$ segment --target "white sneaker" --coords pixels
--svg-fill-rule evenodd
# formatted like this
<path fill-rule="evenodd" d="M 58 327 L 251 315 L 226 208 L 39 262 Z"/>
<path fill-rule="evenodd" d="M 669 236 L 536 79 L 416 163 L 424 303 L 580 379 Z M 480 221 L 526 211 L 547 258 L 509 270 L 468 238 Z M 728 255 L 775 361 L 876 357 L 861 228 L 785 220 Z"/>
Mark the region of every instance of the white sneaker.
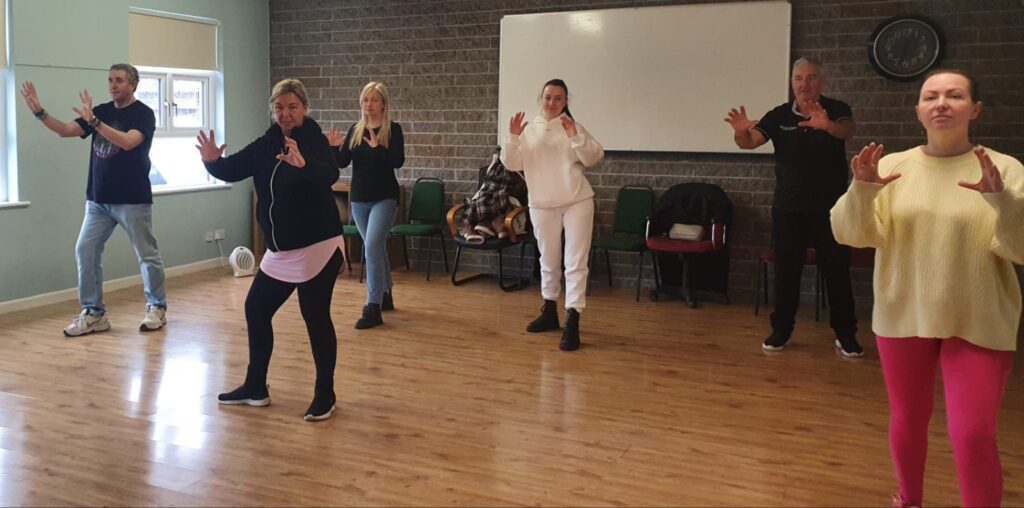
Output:
<path fill-rule="evenodd" d="M 110 325 L 106 315 L 95 316 L 90 314 L 87 309 L 83 309 L 80 314 L 74 317 L 71 323 L 64 328 L 64 335 L 70 337 L 79 336 L 95 332 L 104 331 L 110 329 Z"/>
<path fill-rule="evenodd" d="M 152 331 L 157 330 L 166 325 L 167 321 L 165 316 L 166 310 L 161 307 L 153 305 L 147 306 L 146 314 L 140 324 L 139 331 Z"/>

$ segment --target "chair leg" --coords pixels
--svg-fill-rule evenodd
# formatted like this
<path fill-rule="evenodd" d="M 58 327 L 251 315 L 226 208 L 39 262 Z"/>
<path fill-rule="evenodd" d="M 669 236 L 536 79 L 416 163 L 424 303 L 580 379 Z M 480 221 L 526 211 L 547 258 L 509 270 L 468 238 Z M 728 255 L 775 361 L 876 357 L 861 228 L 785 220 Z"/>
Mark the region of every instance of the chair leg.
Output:
<path fill-rule="evenodd" d="M 406 237 L 407 236 L 403 235 L 401 237 L 405 264 L 407 271 L 411 270 L 407 247 Z"/>
<path fill-rule="evenodd" d="M 360 251 L 360 272 L 359 283 L 363 283 L 365 271 L 366 271 L 366 263 L 365 248 L 365 244 Z"/>
<path fill-rule="evenodd" d="M 426 281 L 430 281 L 431 270 L 432 262 L 432 235 L 428 239 L 428 257 L 427 262 Z"/>
<path fill-rule="evenodd" d="M 590 250 L 588 257 L 588 270 L 587 279 L 586 296 L 590 296 L 591 292 L 592 280 L 592 275 L 593 271 L 592 267 L 594 255 L 597 250 L 592 247 Z"/>
<path fill-rule="evenodd" d="M 691 269 L 691 260 L 689 256 L 683 256 L 684 270 L 684 276 L 686 280 L 687 293 L 687 305 L 691 308 L 697 308 L 697 300 L 694 291 Z"/>
<path fill-rule="evenodd" d="M 659 268 L 658 255 L 657 251 L 652 251 L 652 258 L 654 271 L 655 281 L 655 292 L 660 294 L 660 272 Z"/>
<path fill-rule="evenodd" d="M 351 274 L 352 270 L 351 263 L 351 255 L 350 242 L 346 240 L 344 244 L 344 253 L 345 260 L 347 267 L 348 272 Z"/>
<path fill-rule="evenodd" d="M 754 310 L 754 314 L 755 316 L 759 315 L 759 308 L 761 299 L 762 281 L 762 274 L 767 272 L 766 262 L 759 261 L 758 266 L 758 272 L 755 277 Z M 765 286 L 765 294 L 767 294 L 767 289 Z"/>
<path fill-rule="evenodd" d="M 451 281 L 454 286 L 459 286 L 476 279 L 486 276 L 486 274 L 475 274 L 462 279 L 457 279 L 457 271 L 460 261 L 462 249 L 462 245 L 458 245 L 455 255 L 455 258 L 451 273 Z"/>
<path fill-rule="evenodd" d="M 640 293 L 641 289 L 642 273 L 644 257 L 644 251 L 638 251 L 639 258 L 638 263 L 636 298 L 636 302 L 639 302 Z"/>
<path fill-rule="evenodd" d="M 606 268 L 608 280 L 608 287 L 611 288 L 613 287 L 613 282 L 612 271 L 610 261 L 610 249 L 605 249 Z"/>
<path fill-rule="evenodd" d="M 446 273 L 450 272 L 446 249 L 445 241 L 443 233 L 439 231 L 439 235 L 442 249 L 445 271 Z"/>

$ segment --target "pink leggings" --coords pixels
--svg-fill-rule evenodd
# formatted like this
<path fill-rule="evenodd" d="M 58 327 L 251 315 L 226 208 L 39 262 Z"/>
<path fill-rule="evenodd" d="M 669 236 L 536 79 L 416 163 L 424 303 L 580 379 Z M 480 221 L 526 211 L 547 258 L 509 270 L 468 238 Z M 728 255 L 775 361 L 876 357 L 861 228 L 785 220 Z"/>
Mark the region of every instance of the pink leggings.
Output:
<path fill-rule="evenodd" d="M 877 343 L 888 394 L 890 411 L 889 436 L 891 450 L 899 484 L 899 494 L 905 504 L 918 506 L 922 504 L 929 421 L 934 408 L 934 390 L 937 367 L 940 363 L 943 375 L 948 430 L 953 450 L 962 502 L 967 507 L 1000 505 L 1003 491 L 1002 471 L 996 444 L 996 430 L 997 418 L 1005 388 L 1012 366 L 1012 352 L 982 348 L 957 337 L 945 339 L 907 338 L 889 338 L 878 336 Z"/>

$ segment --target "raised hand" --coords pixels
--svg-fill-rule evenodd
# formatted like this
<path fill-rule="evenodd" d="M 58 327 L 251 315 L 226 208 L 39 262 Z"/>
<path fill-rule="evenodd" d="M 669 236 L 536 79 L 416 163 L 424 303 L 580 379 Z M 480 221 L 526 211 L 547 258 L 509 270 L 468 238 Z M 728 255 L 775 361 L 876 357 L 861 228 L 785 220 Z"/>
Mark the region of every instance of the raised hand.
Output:
<path fill-rule="evenodd" d="M 804 102 L 804 110 L 807 112 L 808 120 L 801 121 L 796 125 L 803 127 L 808 127 L 829 132 L 833 128 L 833 123 L 828 117 L 827 111 L 816 101 Z"/>
<path fill-rule="evenodd" d="M 212 162 L 218 160 L 223 154 L 226 148 L 226 144 L 218 146 L 215 141 L 215 135 L 214 130 L 210 129 L 208 137 L 201 129 L 197 137 L 198 145 L 195 145 L 199 151 L 203 162 Z"/>
<path fill-rule="evenodd" d="M 375 148 L 379 146 L 379 137 L 375 131 L 367 126 L 366 130 L 369 136 L 368 144 L 371 148 Z"/>
<path fill-rule="evenodd" d="M 858 154 L 854 156 L 851 162 L 851 170 L 854 180 L 859 181 L 884 185 L 902 176 L 900 173 L 894 173 L 884 178 L 879 176 L 878 169 L 878 164 L 884 149 L 884 145 L 877 145 L 873 142 L 863 148 Z"/>
<path fill-rule="evenodd" d="M 960 186 L 982 193 L 986 193 L 1001 192 L 1005 187 L 999 171 L 983 147 L 979 145 L 974 148 L 974 153 L 979 160 L 982 174 L 980 179 L 977 183 L 959 182 Z"/>
<path fill-rule="evenodd" d="M 724 120 L 732 126 L 735 131 L 740 132 L 746 132 L 757 124 L 757 119 L 752 120 L 748 118 L 744 106 L 741 105 L 739 110 L 732 108 Z"/>
<path fill-rule="evenodd" d="M 330 146 L 334 148 L 339 147 L 345 143 L 346 138 L 346 134 L 341 133 L 341 132 L 337 127 L 332 125 L 329 130 L 326 136 Z"/>
<path fill-rule="evenodd" d="M 509 133 L 513 135 L 521 135 L 524 131 L 528 122 L 524 121 L 525 115 L 523 112 L 516 112 L 510 120 Z"/>
<path fill-rule="evenodd" d="M 294 139 L 286 136 L 284 139 L 285 143 L 285 153 L 277 155 L 276 158 L 297 168 L 301 168 L 305 166 L 305 161 L 298 148 L 298 146 Z"/>
<path fill-rule="evenodd" d="M 89 123 L 91 123 L 94 117 L 92 109 L 92 99 L 87 90 L 83 90 L 80 94 L 81 106 L 72 108 L 74 112 L 80 116 L 84 120 Z"/>
<path fill-rule="evenodd" d="M 43 109 L 41 105 L 36 91 L 34 85 L 31 81 L 27 81 L 22 84 L 21 90 L 21 94 L 27 105 L 33 113 L 37 113 Z"/>
<path fill-rule="evenodd" d="M 567 136 L 571 138 L 576 136 L 578 132 L 576 126 L 575 122 L 572 118 L 564 114 L 559 117 L 563 128 L 567 135 Z"/>

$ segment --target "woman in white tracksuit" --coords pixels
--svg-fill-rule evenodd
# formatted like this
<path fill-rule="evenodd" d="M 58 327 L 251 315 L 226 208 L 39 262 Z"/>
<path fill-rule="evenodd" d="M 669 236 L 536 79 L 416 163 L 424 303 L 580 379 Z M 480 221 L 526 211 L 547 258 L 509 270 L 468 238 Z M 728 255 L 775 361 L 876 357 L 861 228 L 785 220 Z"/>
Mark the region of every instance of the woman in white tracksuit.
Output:
<path fill-rule="evenodd" d="M 542 115 L 527 123 L 523 112 L 515 113 L 510 122 L 509 135 L 502 150 L 501 159 L 507 169 L 525 172 L 529 198 L 530 214 L 540 254 L 543 305 L 541 315 L 527 326 L 527 331 L 533 333 L 560 329 L 556 301 L 561 291 L 562 237 L 563 228 L 565 233 L 566 324 L 559 347 L 566 352 L 579 349 L 579 314 L 585 307 L 585 294 L 594 215 L 594 192 L 583 173 L 585 168 L 595 166 L 604 156 L 603 147 L 579 124 L 575 122 L 568 108 L 568 92 L 566 84 L 560 78 L 546 82 L 541 92 Z"/>

